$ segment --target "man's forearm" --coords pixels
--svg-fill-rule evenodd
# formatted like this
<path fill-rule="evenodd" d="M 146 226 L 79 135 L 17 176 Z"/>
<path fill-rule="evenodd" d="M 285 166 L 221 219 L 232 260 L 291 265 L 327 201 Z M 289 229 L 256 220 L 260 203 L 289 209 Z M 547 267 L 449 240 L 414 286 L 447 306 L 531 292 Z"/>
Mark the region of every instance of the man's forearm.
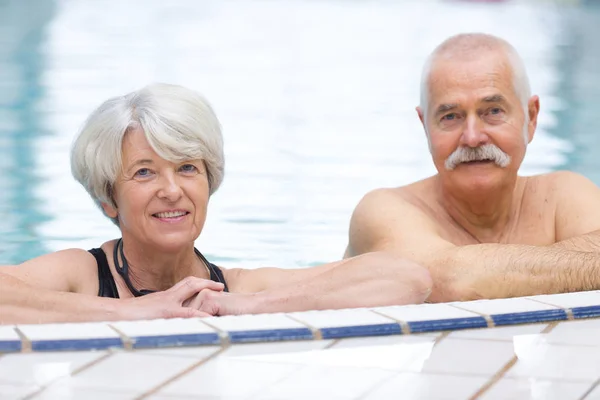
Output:
<path fill-rule="evenodd" d="M 326 270 L 321 274 L 293 284 L 276 287 L 254 294 L 256 301 L 252 313 L 275 312 L 284 312 L 378 306 L 421 303 L 426 299 L 431 290 L 431 278 L 425 269 L 408 261 L 375 253 L 370 253 L 344 261 Z"/>
<path fill-rule="evenodd" d="M 571 238 L 555 243 L 551 247 L 567 250 L 577 251 L 584 252 L 600 252 L 600 231 L 595 231 L 589 233 Z"/>
<path fill-rule="evenodd" d="M 452 248 L 438 253 L 425 263 L 431 271 L 434 281 L 434 290 L 430 298 L 431 301 L 471 300 L 481 298 L 498 298 L 591 290 L 600 288 L 600 254 L 574 251 L 551 247 L 540 247 L 524 245 L 480 244 Z"/>
<path fill-rule="evenodd" d="M 61 292 L 55 292 L 31 286 L 8 274 L 0 273 L 0 324 L 31 323 L 69 322 L 90 321 L 102 321 L 118 319 L 118 300 L 95 297 L 81 294 Z"/>

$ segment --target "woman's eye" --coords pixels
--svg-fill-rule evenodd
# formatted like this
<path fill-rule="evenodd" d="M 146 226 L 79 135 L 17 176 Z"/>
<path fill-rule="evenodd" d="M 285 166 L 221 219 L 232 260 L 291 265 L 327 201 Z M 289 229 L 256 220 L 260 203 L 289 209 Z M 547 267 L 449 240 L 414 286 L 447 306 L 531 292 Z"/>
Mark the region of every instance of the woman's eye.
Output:
<path fill-rule="evenodd" d="M 137 176 L 144 177 L 150 175 L 151 171 L 147 168 L 142 168 L 137 171 L 136 171 L 135 175 Z"/>
<path fill-rule="evenodd" d="M 191 164 L 185 164 L 180 167 L 180 169 L 184 172 L 193 172 L 197 171 L 197 169 L 195 165 Z"/>

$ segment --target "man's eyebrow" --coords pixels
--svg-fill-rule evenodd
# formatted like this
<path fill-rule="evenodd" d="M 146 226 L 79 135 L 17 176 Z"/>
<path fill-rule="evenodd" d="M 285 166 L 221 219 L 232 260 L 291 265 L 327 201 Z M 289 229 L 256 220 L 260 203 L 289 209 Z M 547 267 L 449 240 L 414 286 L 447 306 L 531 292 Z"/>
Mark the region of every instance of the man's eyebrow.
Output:
<path fill-rule="evenodd" d="M 495 94 L 493 95 L 487 96 L 482 99 L 482 102 L 487 103 L 497 103 L 506 102 L 506 101 L 505 97 L 499 94 Z"/>
<path fill-rule="evenodd" d="M 458 104 L 453 103 L 451 104 L 441 104 L 441 105 L 437 107 L 436 112 L 435 114 L 438 115 L 442 113 L 450 111 L 454 109 L 458 108 Z"/>

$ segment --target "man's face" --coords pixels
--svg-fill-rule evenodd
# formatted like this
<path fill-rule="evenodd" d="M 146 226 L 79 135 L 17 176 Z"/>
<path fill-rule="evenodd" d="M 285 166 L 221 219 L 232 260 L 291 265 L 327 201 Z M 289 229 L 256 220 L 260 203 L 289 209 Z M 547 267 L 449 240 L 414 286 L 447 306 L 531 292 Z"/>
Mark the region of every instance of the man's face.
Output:
<path fill-rule="evenodd" d="M 537 108 L 531 121 L 515 91 L 509 62 L 505 55 L 491 52 L 487 52 L 471 60 L 438 59 L 433 63 L 429 79 L 429 101 L 425 116 L 419 108 L 419 115 L 429 136 L 431 153 L 434 163 L 442 178 L 448 178 L 457 184 L 475 186 L 483 189 L 514 180 L 525 153 L 527 144 L 533 136 L 537 115 Z M 537 97 L 530 99 L 530 104 L 537 106 Z"/>

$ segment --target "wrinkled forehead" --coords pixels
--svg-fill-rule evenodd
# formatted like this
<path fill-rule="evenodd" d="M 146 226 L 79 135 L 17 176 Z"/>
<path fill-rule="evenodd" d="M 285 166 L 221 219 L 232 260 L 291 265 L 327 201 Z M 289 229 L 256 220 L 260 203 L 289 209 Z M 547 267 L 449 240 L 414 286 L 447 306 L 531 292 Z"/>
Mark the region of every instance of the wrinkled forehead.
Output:
<path fill-rule="evenodd" d="M 427 87 L 428 93 L 428 102 L 430 107 L 435 107 L 441 103 L 459 103 L 473 101 L 490 95 L 499 94 L 511 101 L 519 101 L 516 93 L 511 65 L 507 57 L 500 54 L 491 53 L 484 56 L 465 58 L 440 56 L 433 60 L 431 65 Z"/>

